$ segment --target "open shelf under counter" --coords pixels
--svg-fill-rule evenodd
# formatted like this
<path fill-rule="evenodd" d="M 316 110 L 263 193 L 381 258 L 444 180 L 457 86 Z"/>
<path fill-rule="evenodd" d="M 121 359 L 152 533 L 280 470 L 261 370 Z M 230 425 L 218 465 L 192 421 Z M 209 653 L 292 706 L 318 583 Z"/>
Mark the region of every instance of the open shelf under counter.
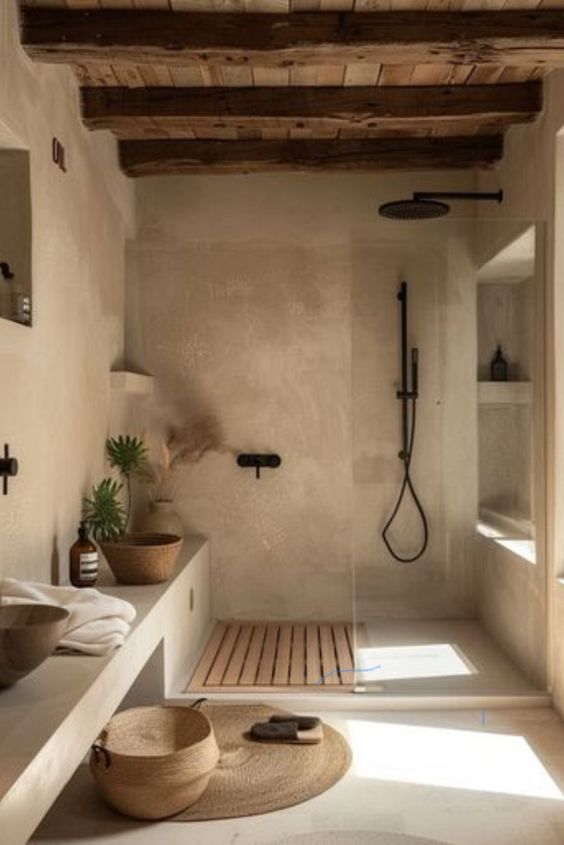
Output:
<path fill-rule="evenodd" d="M 481 405 L 529 405 L 532 403 L 533 391 L 533 385 L 531 381 L 478 381 L 478 403 Z"/>
<path fill-rule="evenodd" d="M 13 686 L 0 690 L 0 839 L 3 845 L 24 845 L 83 759 L 97 736 L 118 707 L 160 644 L 164 644 L 162 669 L 158 684 L 167 698 L 183 690 L 192 667 L 210 630 L 209 545 L 205 538 L 191 537 L 185 539 L 173 577 L 166 583 L 142 586 L 118 585 L 109 579 L 95 586 L 104 592 L 125 599 L 135 606 L 137 615 L 125 644 L 106 656 L 58 655 L 49 658 L 34 671 Z"/>

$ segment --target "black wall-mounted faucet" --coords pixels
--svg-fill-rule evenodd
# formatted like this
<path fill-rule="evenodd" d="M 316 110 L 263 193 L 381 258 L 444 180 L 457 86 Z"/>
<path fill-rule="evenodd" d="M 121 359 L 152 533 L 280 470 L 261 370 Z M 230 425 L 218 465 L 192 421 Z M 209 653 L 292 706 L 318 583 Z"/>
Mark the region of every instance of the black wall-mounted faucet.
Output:
<path fill-rule="evenodd" d="M 237 464 L 243 468 L 254 468 L 256 473 L 256 478 L 260 480 L 260 473 L 262 468 L 277 468 L 281 465 L 282 461 L 281 457 L 276 454 L 261 454 L 251 453 L 249 454 L 240 454 L 237 458 Z"/>
<path fill-rule="evenodd" d="M 5 443 L 4 450 L 4 457 L 0 459 L 0 477 L 2 480 L 2 489 L 3 495 L 7 495 L 8 491 L 8 480 L 10 477 L 14 477 L 18 474 L 19 468 L 18 462 L 16 458 L 10 456 L 9 451 L 9 445 Z"/>

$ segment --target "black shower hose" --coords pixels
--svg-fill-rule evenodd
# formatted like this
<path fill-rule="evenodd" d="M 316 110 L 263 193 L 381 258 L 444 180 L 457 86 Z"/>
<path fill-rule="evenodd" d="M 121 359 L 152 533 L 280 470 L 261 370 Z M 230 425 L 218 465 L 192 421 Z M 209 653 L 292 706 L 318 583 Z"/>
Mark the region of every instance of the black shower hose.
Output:
<path fill-rule="evenodd" d="M 410 473 L 411 460 L 415 438 L 416 422 L 416 399 L 412 397 L 411 429 L 407 451 L 403 450 L 400 455 L 404 468 L 404 475 L 398 498 L 392 513 L 382 532 L 382 538 L 389 552 L 396 561 L 408 564 L 416 561 L 425 553 L 429 539 L 429 529 L 426 515 L 414 487 Z M 421 546 L 415 554 L 405 557 L 396 553 L 388 539 L 387 535 L 395 520 L 401 507 L 404 497 L 408 491 L 411 495 L 414 503 L 420 516 L 423 530 L 423 537 Z"/>

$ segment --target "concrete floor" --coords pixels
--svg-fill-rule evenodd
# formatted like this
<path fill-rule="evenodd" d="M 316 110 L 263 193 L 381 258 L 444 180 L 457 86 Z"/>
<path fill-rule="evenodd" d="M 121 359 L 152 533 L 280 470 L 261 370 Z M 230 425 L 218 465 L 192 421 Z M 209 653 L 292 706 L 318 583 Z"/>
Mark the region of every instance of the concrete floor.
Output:
<path fill-rule="evenodd" d="M 95 795 L 87 768 L 81 767 L 31 841 L 74 844 L 85 841 L 105 845 L 184 845 L 189 841 L 202 845 L 266 845 L 287 836 L 323 831 L 387 831 L 433 838 L 455 845 L 564 845 L 564 722 L 550 709 L 524 710 L 329 713 L 324 717 L 347 735 L 354 752 L 354 764 L 345 778 L 328 792 L 304 804 L 272 814 L 250 818 L 192 824 L 169 822 L 146 824 L 125 820 L 104 807 Z M 346 840 L 354 845 L 356 838 L 352 834 Z"/>

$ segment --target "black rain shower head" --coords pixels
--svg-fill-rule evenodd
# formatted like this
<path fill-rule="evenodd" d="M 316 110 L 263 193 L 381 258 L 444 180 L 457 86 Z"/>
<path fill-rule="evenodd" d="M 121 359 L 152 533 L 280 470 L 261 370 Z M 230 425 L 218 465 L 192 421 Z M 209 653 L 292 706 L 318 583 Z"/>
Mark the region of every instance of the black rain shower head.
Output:
<path fill-rule="evenodd" d="M 380 206 L 378 210 L 380 216 L 395 220 L 416 220 L 433 219 L 445 216 L 450 212 L 450 206 L 444 200 L 494 201 L 499 203 L 503 202 L 503 190 L 494 193 L 460 192 L 414 192 L 412 199 L 389 202 Z"/>
<path fill-rule="evenodd" d="M 415 194 L 413 199 L 396 201 L 386 203 L 380 206 L 379 211 L 380 216 L 394 220 L 413 220 L 432 219 L 446 216 L 450 211 L 450 206 L 446 203 L 434 200 L 422 199 L 417 199 Z"/>

